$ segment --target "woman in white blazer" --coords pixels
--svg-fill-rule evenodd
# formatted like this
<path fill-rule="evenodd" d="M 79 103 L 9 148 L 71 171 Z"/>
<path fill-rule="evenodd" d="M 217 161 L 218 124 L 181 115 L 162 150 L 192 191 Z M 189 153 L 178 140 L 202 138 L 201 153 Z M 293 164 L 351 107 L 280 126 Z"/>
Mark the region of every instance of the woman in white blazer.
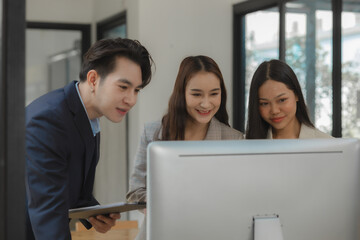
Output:
<path fill-rule="evenodd" d="M 257 69 L 254 74 L 251 83 L 249 96 L 248 117 L 246 132 L 246 139 L 274 139 L 319 138 L 331 138 L 331 136 L 316 129 L 310 119 L 308 113 L 299 82 L 293 70 L 285 63 L 279 60 L 264 61 Z"/>
<path fill-rule="evenodd" d="M 127 194 L 127 201 L 146 201 L 146 150 L 149 143 L 153 141 L 162 140 L 211 140 L 234 139 L 243 139 L 243 134 L 229 126 L 226 105 L 227 96 L 223 77 L 219 68 L 215 61 L 209 57 L 205 56 L 192 56 L 184 59 L 181 64 L 178 73 L 173 91 L 169 101 L 167 114 L 163 116 L 162 121 L 147 123 L 144 129 L 135 159 L 135 164 L 133 173 L 130 179 L 129 191 Z M 137 239 L 145 239 L 146 235 L 145 220 L 140 229 Z"/>

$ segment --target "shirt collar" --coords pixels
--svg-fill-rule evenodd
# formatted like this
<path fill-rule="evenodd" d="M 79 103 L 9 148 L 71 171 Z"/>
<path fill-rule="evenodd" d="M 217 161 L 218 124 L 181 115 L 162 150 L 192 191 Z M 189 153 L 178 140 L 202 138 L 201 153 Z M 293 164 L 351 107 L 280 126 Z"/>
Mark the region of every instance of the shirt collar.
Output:
<path fill-rule="evenodd" d="M 79 91 L 79 87 L 78 86 L 79 82 L 78 82 L 75 84 L 77 92 L 82 104 L 87 116 L 91 126 L 92 130 L 94 136 L 96 136 L 96 134 L 100 132 L 100 129 L 99 118 L 97 118 L 90 120 L 88 116 L 87 111 L 84 104 Z"/>

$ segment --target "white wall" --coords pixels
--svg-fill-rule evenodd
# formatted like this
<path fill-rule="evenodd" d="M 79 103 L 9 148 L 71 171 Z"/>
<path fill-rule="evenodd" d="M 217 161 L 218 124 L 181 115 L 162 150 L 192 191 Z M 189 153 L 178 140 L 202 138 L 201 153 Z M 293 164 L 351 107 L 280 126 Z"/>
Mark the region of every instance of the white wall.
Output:
<path fill-rule="evenodd" d="M 167 100 L 170 96 L 179 65 L 182 59 L 187 56 L 192 55 L 202 54 L 210 56 L 218 63 L 223 73 L 227 88 L 229 89 L 229 99 L 231 99 L 232 73 L 232 9 L 231 0 L 214 1 L 204 0 L 199 0 L 195 1 L 189 0 L 178 1 L 174 0 L 142 0 L 139 5 L 140 18 L 139 31 L 139 39 L 148 49 L 151 53 L 156 63 L 157 70 L 152 83 L 147 89 L 142 92 L 141 97 L 138 104 L 140 113 L 141 125 L 147 121 L 157 119 L 162 116 L 167 106 Z M 228 108 L 231 113 L 231 101 L 229 101 Z"/>
<path fill-rule="evenodd" d="M 29 21 L 59 22 L 68 23 L 90 23 L 92 19 L 93 15 L 93 0 L 26 0 L 26 20 Z"/>

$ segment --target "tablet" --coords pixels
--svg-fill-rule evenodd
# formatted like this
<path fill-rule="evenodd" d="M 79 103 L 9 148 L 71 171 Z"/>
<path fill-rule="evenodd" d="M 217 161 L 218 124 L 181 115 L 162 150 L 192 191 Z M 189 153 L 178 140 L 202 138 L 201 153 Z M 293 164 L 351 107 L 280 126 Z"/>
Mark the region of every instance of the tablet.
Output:
<path fill-rule="evenodd" d="M 116 202 L 118 203 L 113 203 L 105 205 L 98 205 L 86 207 L 71 209 L 69 211 L 69 218 L 74 219 L 80 219 L 78 218 L 85 219 L 91 217 L 91 216 L 104 215 L 112 213 L 118 213 L 142 209 L 146 208 L 146 203 L 144 202 L 134 202 L 130 203 L 122 202 Z"/>

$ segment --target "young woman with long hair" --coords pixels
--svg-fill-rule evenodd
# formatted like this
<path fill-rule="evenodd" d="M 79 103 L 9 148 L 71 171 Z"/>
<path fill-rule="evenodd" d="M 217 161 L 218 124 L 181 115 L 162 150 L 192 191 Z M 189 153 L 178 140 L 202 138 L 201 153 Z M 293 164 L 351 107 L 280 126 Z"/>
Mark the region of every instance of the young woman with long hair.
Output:
<path fill-rule="evenodd" d="M 259 65 L 253 76 L 250 88 L 248 111 L 248 118 L 246 132 L 246 139 L 276 139 L 307 138 L 329 138 L 331 136 L 316 129 L 310 119 L 299 82 L 293 70 L 285 63 L 279 60 L 266 61 Z"/>
<path fill-rule="evenodd" d="M 130 189 L 127 195 L 127 201 L 146 201 L 146 150 L 149 143 L 153 141 L 163 140 L 214 140 L 237 139 L 243 139 L 243 134 L 229 126 L 226 105 L 227 96 L 224 81 L 219 68 L 215 61 L 209 57 L 205 56 L 192 56 L 184 59 L 181 64 L 178 73 L 173 91 L 169 101 L 167 113 L 163 116 L 162 121 L 159 121 L 146 124 L 142 135 L 140 144 L 136 155 L 134 171 L 130 179 Z M 145 239 L 145 224 L 143 224 L 137 239 Z"/>

